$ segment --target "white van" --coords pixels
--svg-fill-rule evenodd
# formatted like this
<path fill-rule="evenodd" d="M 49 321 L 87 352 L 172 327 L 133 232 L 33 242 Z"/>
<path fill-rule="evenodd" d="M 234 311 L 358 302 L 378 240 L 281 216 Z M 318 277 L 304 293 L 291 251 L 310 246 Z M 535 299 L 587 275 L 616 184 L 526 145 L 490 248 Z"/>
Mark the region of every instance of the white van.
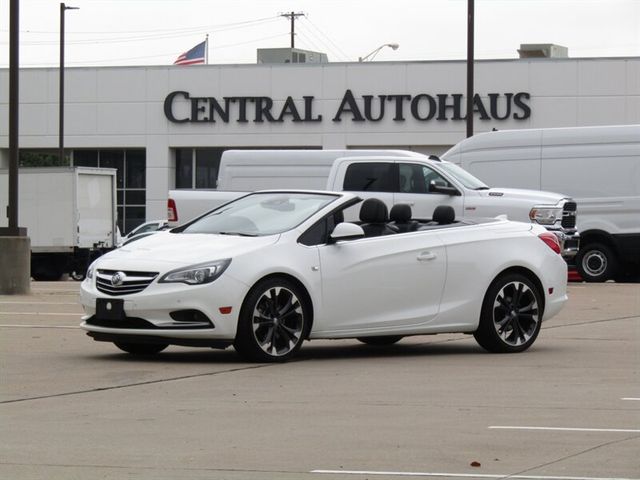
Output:
<path fill-rule="evenodd" d="M 479 134 L 460 142 L 443 155 L 443 159 L 457 164 L 489 184 L 561 192 L 574 198 L 578 205 L 577 227 L 581 237 L 576 263 L 579 272 L 586 281 L 602 281 L 640 270 L 640 125 L 608 126 L 497 131 Z"/>

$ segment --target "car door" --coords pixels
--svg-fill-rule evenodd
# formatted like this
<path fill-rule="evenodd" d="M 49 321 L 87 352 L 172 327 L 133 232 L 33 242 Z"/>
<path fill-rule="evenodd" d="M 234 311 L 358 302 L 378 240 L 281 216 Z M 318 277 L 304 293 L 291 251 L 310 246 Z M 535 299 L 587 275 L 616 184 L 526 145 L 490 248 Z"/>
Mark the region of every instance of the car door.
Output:
<path fill-rule="evenodd" d="M 428 166 L 417 163 L 398 162 L 398 187 L 394 196 L 394 204 L 403 203 L 409 204 L 412 208 L 413 218 L 420 219 L 431 219 L 435 208 L 440 205 L 449 205 L 453 207 L 457 217 L 461 217 L 463 213 L 463 197 L 458 195 L 451 195 L 433 192 L 433 181 L 449 188 L 454 186 L 439 173 Z"/>
<path fill-rule="evenodd" d="M 427 323 L 437 315 L 444 285 L 447 261 L 444 247 L 436 232 L 426 231 L 344 241 L 318 246 L 322 279 L 322 301 L 316 310 L 317 314 L 314 324 L 314 331 L 320 335 L 328 333 L 348 336 L 348 332 L 364 332 L 375 329 L 392 330 Z"/>

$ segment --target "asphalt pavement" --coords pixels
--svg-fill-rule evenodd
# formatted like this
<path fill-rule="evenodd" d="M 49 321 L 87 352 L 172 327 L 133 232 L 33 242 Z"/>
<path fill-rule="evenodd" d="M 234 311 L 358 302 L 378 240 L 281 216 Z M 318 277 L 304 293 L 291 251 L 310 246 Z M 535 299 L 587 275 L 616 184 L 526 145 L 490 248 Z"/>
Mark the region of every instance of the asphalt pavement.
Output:
<path fill-rule="evenodd" d="M 295 360 L 285 364 L 244 364 L 231 348 L 226 351 L 173 347 L 154 357 L 134 358 L 111 345 L 92 341 L 78 327 L 82 310 L 77 301 L 79 283 L 69 282 L 33 282 L 30 296 L 0 296 L 0 478 L 7 479 L 313 479 L 320 480 L 343 479 L 459 478 L 470 479 L 514 478 L 539 480 L 640 479 L 640 283 L 570 284 L 568 304 L 559 315 L 545 324 L 537 341 L 527 353 L 509 355 L 487 354 L 467 334 L 410 337 L 391 347 L 370 347 L 353 340 L 307 342 Z"/>

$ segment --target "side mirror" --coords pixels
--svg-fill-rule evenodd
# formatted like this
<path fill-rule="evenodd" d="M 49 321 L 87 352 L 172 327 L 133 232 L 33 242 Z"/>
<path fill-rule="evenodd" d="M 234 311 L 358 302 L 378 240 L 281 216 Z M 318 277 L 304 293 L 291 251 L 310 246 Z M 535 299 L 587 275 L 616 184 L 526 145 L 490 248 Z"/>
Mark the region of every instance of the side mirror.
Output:
<path fill-rule="evenodd" d="M 429 192 L 438 193 L 444 194 L 452 196 L 460 196 L 460 193 L 455 187 L 449 186 L 442 180 L 431 180 L 430 185 Z"/>
<path fill-rule="evenodd" d="M 358 225 L 351 223 L 346 222 L 342 222 L 337 225 L 336 226 L 330 235 L 330 242 L 334 243 L 340 240 L 350 240 L 364 237 L 365 235 L 364 230 Z"/>

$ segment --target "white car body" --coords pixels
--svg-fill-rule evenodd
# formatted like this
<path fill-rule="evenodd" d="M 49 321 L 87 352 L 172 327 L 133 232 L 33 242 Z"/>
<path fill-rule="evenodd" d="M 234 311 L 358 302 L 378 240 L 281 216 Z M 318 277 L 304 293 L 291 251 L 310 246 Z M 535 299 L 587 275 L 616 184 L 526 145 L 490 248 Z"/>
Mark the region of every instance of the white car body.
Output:
<path fill-rule="evenodd" d="M 538 237 L 547 233 L 544 227 L 497 218 L 474 224 L 465 222 L 419 231 L 309 245 L 300 244 L 301 236 L 325 217 L 358 201 L 356 196 L 346 193 L 316 192 L 259 192 L 251 195 L 327 195 L 329 202 L 294 228 L 279 233 L 252 237 L 223 234 L 161 232 L 102 256 L 91 267 L 91 275 L 81 285 L 81 300 L 85 313 L 81 327 L 98 340 L 120 342 L 127 339 L 199 346 L 222 347 L 230 345 L 237 337 L 242 308 L 253 288 L 266 278 L 286 278 L 295 283 L 310 302 L 313 321 L 307 335 L 309 339 L 416 335 L 449 332 L 474 332 L 478 331 L 483 301 L 492 283 L 506 271 L 525 272 L 537 286 L 544 306 L 541 321 L 550 318 L 558 312 L 566 300 L 567 263 Z M 198 285 L 159 282 L 169 272 L 203 262 L 231 259 L 222 274 L 210 283 Z M 148 286 L 138 293 L 112 295 L 98 289 L 96 283 L 97 276 L 108 282 L 114 272 L 126 272 L 130 277 L 137 272 L 158 272 Z M 95 321 L 97 299 L 122 300 L 126 318 L 143 319 L 147 325 L 140 329 L 134 324 L 123 325 L 117 321 Z M 170 312 L 196 310 L 207 316 L 210 324 L 174 320 Z M 360 226 L 344 223 L 337 226 L 362 231 Z"/>

